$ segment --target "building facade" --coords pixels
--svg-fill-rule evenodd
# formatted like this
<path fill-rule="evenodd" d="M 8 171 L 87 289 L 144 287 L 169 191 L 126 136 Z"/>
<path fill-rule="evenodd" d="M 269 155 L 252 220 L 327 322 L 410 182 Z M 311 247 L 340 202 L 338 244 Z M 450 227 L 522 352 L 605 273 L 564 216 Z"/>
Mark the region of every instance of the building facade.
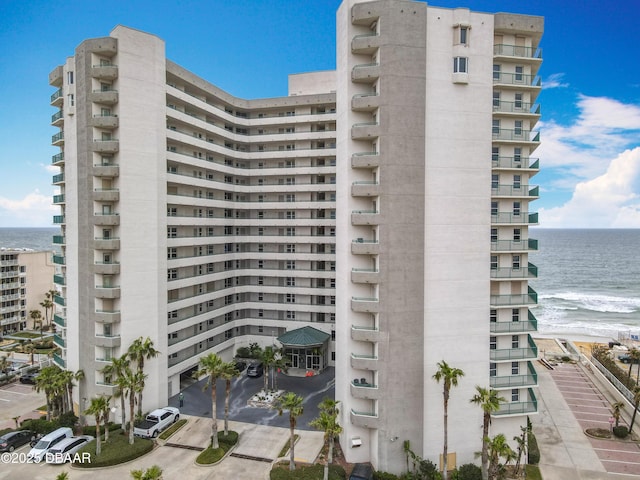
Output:
<path fill-rule="evenodd" d="M 34 327 L 33 322 L 30 316 L 30 311 L 37 310 L 41 312 L 43 322 L 46 322 L 45 313 L 40 304 L 45 300 L 45 296 L 53 287 L 52 279 L 54 272 L 54 266 L 51 260 L 52 252 L 40 251 L 34 251 L 23 249 L 4 249 L 0 250 L 0 332 L 2 336 L 21 331 L 25 329 Z"/>
<path fill-rule="evenodd" d="M 309 325 L 329 336 L 326 355 L 316 361 L 336 366 L 336 399 L 341 401 L 342 446 L 349 461 L 370 461 L 380 470 L 401 471 L 405 466 L 403 440 L 422 457 L 437 460 L 442 448 L 442 387 L 431 378 L 442 360 L 466 373 L 451 397 L 449 428 L 450 465 L 472 462 L 481 442 L 482 411 L 468 403 L 477 385 L 497 389 L 506 400 L 494 417 L 493 428 L 512 437 L 536 410 L 535 350 L 530 335 L 537 323 L 528 308 L 537 300 L 527 281 L 537 273 L 526 254 L 537 247 L 527 228 L 537 220 L 528 205 L 539 194 L 529 181 L 539 169 L 531 155 L 540 141 L 532 131 L 540 114 L 534 103 L 539 90 L 540 40 L 543 24 L 539 17 L 431 7 L 422 2 L 387 0 L 368 2 L 345 0 L 337 13 L 337 70 L 290 76 L 288 97 L 257 100 L 237 99 L 165 58 L 164 43 L 155 36 L 119 26 L 107 37 L 87 40 L 49 76 L 53 96 L 56 155 L 59 214 L 61 255 L 54 257 L 61 300 L 56 319 L 63 327 L 62 366 L 86 371 L 78 399 L 114 390 L 101 370 L 139 336 L 150 337 L 162 355 L 149 363 L 145 408 L 155 407 L 179 391 L 180 376 L 189 373 L 203 355 L 215 351 L 229 360 L 237 348 L 256 341 L 266 346 L 286 332 Z M 290 352 L 295 368 L 317 369 L 312 355 Z"/>

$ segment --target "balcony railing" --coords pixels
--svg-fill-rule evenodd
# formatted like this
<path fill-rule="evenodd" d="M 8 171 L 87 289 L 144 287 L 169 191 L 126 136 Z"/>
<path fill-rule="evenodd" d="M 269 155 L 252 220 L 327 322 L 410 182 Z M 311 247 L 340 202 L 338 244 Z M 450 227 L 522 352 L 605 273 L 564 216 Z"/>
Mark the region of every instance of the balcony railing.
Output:
<path fill-rule="evenodd" d="M 490 322 L 490 332 L 499 334 L 506 333 L 518 333 L 533 332 L 537 331 L 537 320 L 533 314 L 529 310 L 528 315 L 528 320 L 526 321 Z"/>
<path fill-rule="evenodd" d="M 53 319 L 54 323 L 62 327 L 65 327 L 66 325 L 65 319 L 59 315 L 58 314 L 54 314 Z"/>
<path fill-rule="evenodd" d="M 59 88 L 58 90 L 51 95 L 50 102 L 52 103 L 63 96 L 62 88 Z"/>
<path fill-rule="evenodd" d="M 523 239 L 521 240 L 496 240 L 491 242 L 491 251 L 534 251 L 538 250 L 538 239 Z"/>
<path fill-rule="evenodd" d="M 63 256 L 57 255 L 53 255 L 52 259 L 54 264 L 65 265 L 65 257 Z"/>
<path fill-rule="evenodd" d="M 60 235 L 54 235 L 53 238 L 53 244 L 62 245 L 66 244 L 66 240 L 64 236 Z"/>
<path fill-rule="evenodd" d="M 65 303 L 65 298 L 59 295 L 54 295 L 53 297 L 54 303 L 59 304 L 57 305 L 65 306 L 66 302 Z"/>
<path fill-rule="evenodd" d="M 491 415 L 493 416 L 512 415 L 524 414 L 537 412 L 537 399 L 532 389 L 528 388 L 527 390 L 528 394 L 528 400 L 521 402 L 516 402 L 502 403 L 499 410 Z"/>
<path fill-rule="evenodd" d="M 53 278 L 54 284 L 64 286 L 66 283 L 64 275 L 54 274 Z"/>
<path fill-rule="evenodd" d="M 505 223 L 510 224 L 538 224 L 538 213 L 530 213 L 520 211 L 522 212 L 504 212 L 492 213 L 491 218 L 491 222 L 497 224 Z"/>
<path fill-rule="evenodd" d="M 55 343 L 62 348 L 66 348 L 66 344 L 65 339 L 64 339 L 60 336 L 56 334 L 53 338 L 54 342 Z"/>
<path fill-rule="evenodd" d="M 55 363 L 58 364 L 62 369 L 66 368 L 66 362 L 59 354 L 53 353 L 53 358 Z"/>
<path fill-rule="evenodd" d="M 495 295 L 491 295 L 490 302 L 492 306 L 504 306 L 527 305 L 533 305 L 537 304 L 537 293 L 528 285 L 528 294 L 515 294 Z"/>
<path fill-rule="evenodd" d="M 542 59 L 542 49 L 524 46 L 513 45 L 503 44 L 495 44 L 494 47 L 494 55 L 507 56 L 527 58 L 538 59 Z"/>
<path fill-rule="evenodd" d="M 60 131 L 52 136 L 52 142 L 50 142 L 54 144 L 57 142 L 64 140 L 64 131 Z"/>
<path fill-rule="evenodd" d="M 539 170 L 539 158 L 519 157 L 513 157 L 499 156 L 492 158 L 492 168 L 501 168 L 532 169 Z"/>
<path fill-rule="evenodd" d="M 65 196 L 64 194 L 60 194 L 58 195 L 54 195 L 53 198 L 53 203 L 56 204 L 65 203 Z"/>
<path fill-rule="evenodd" d="M 522 375 L 517 375 L 495 376 L 490 377 L 490 387 L 495 389 L 502 388 L 530 387 L 537 385 L 538 377 L 536 372 L 531 362 L 527 362 L 527 373 Z"/>
<path fill-rule="evenodd" d="M 65 222 L 65 216 L 63 215 L 57 215 L 53 216 L 53 223 L 56 224 L 64 224 Z"/>
<path fill-rule="evenodd" d="M 491 278 L 512 279 L 520 279 L 537 278 L 537 266 L 529 262 L 527 268 L 523 268 L 503 267 L 491 269 Z"/>
<path fill-rule="evenodd" d="M 52 164 L 54 164 L 59 163 L 64 161 L 64 152 L 61 152 L 52 156 Z"/>
<path fill-rule="evenodd" d="M 513 102 L 496 99 L 493 102 L 493 112 L 508 113 L 529 114 L 540 115 L 540 104 L 532 104 L 527 102 L 517 101 Z"/>
<path fill-rule="evenodd" d="M 492 196 L 514 196 L 521 197 L 526 196 L 535 197 L 539 196 L 539 188 L 537 185 L 521 184 L 492 184 Z"/>
<path fill-rule="evenodd" d="M 504 349 L 490 349 L 490 359 L 495 361 L 516 360 L 534 359 L 537 358 L 538 352 L 538 348 L 530 335 L 527 335 L 527 346 L 523 347 Z"/>
<path fill-rule="evenodd" d="M 55 183 L 53 184 L 64 182 L 64 177 L 65 179 L 64 173 L 59 173 L 61 174 L 54 175 L 52 179 L 52 183 Z"/>
<path fill-rule="evenodd" d="M 55 123 L 56 121 L 61 119 L 63 118 L 63 114 L 62 110 L 60 110 L 51 116 L 51 123 Z"/>
<path fill-rule="evenodd" d="M 541 88 L 541 78 L 536 76 L 532 75 L 517 73 L 511 73 L 493 72 L 493 82 L 498 84 L 515 85 L 526 87 L 530 87 Z"/>
<path fill-rule="evenodd" d="M 493 140 L 524 142 L 539 142 L 539 132 L 525 130 L 523 129 L 514 129 L 494 128 L 492 131 L 492 136 Z"/>

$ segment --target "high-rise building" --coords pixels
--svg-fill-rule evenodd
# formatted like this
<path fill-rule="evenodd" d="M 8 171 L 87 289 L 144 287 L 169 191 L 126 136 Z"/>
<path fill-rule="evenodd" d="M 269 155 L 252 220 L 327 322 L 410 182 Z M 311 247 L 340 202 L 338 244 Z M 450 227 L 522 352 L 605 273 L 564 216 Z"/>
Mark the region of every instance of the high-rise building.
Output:
<path fill-rule="evenodd" d="M 48 318 L 40 304 L 45 300 L 47 294 L 53 287 L 53 281 L 54 267 L 51 260 L 52 252 L 46 251 L 34 251 L 26 249 L 1 248 L 0 253 L 0 335 L 7 335 L 21 331 L 27 328 L 38 327 L 33 325 L 33 320 L 30 315 L 30 311 L 37 310 L 41 313 L 43 323 L 47 323 Z"/>
<path fill-rule="evenodd" d="M 64 302 L 57 314 L 65 343 L 60 363 L 86 372 L 77 398 L 112 392 L 114 388 L 100 370 L 139 336 L 150 337 L 163 355 L 147 364 L 146 408 L 159 405 L 178 392 L 180 382 L 209 351 L 230 359 L 237 348 L 255 341 L 266 346 L 300 328 L 302 333 L 287 353 L 294 368 L 318 370 L 335 364 L 336 397 L 341 403 L 342 446 L 349 461 L 371 461 L 379 470 L 400 471 L 405 467 L 404 440 L 422 457 L 437 460 L 442 450 L 443 412 L 442 386 L 432 378 L 441 360 L 465 372 L 449 403 L 449 467 L 473 461 L 481 440 L 482 410 L 468 402 L 477 385 L 498 390 L 505 399 L 491 427 L 512 437 L 536 410 L 535 348 L 530 336 L 537 323 L 528 308 L 537 300 L 527 281 L 537 274 L 527 255 L 536 245 L 527 228 L 538 221 L 528 205 L 539 194 L 529 181 L 539 169 L 532 155 L 540 140 L 532 131 L 538 119 L 541 17 L 431 7 L 421 2 L 398 0 L 344 1 L 337 14 L 337 70 L 289 76 L 289 96 L 258 100 L 237 99 L 165 58 L 164 43 L 158 37 L 120 26 L 107 37 L 85 40 L 68 60 L 50 73 L 50 84 L 58 88 L 50 102 L 59 109 L 51 123 L 61 128 L 52 141 L 61 148 L 52 161 L 62 169 L 53 182 L 61 188 L 55 202 L 61 206 L 57 284 Z"/>

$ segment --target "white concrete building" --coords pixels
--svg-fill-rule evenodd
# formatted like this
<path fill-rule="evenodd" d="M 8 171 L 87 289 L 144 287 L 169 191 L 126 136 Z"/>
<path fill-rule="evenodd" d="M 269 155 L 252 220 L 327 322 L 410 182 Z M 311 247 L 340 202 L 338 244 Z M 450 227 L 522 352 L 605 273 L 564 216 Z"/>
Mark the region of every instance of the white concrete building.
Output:
<path fill-rule="evenodd" d="M 179 389 L 179 377 L 194 367 L 202 355 L 214 351 L 229 359 L 238 347 L 256 341 L 268 344 L 283 333 L 308 325 L 329 336 L 326 354 L 317 358 L 301 350 L 290 354 L 299 369 L 336 365 L 336 399 L 341 401 L 342 446 L 349 462 L 371 461 L 377 469 L 399 473 L 406 466 L 402 445 L 408 439 L 416 453 L 437 462 L 442 449 L 442 387 L 432 379 L 440 360 L 466 372 L 450 399 L 449 436 L 450 466 L 471 462 L 480 448 L 482 411 L 468 403 L 477 385 L 499 389 L 507 401 L 494 417 L 493 432 L 504 431 L 510 439 L 536 410 L 535 348 L 529 335 L 537 324 L 527 308 L 537 300 L 527 281 L 537 273 L 526 257 L 537 245 L 526 233 L 536 218 L 527 205 L 538 196 L 529 181 L 539 168 L 531 155 L 540 141 L 532 131 L 540 114 L 534 103 L 539 90 L 540 39 L 544 22 L 539 17 L 432 7 L 421 2 L 388 0 L 368 2 L 345 0 L 337 13 L 337 70 L 290 76 L 288 97 L 242 101 L 166 59 L 161 39 L 120 26 L 107 37 L 84 41 L 66 63 L 51 72 L 52 105 L 59 107 L 51 122 L 61 128 L 52 141 L 62 149 L 52 160 L 62 170 L 53 180 L 61 189 L 56 201 L 62 208 L 58 284 L 65 302 L 58 312 L 66 345 L 61 360 L 70 369 L 84 368 L 87 378 L 80 386 L 79 399 L 113 389 L 99 371 L 139 336 L 149 336 L 163 355 L 149 363 L 145 409 L 163 403 Z"/>
<path fill-rule="evenodd" d="M 51 260 L 52 252 L 48 251 L 34 251 L 26 249 L 0 248 L 0 336 L 9 335 L 33 327 L 33 322 L 30 317 L 30 311 L 37 310 L 41 312 L 43 324 L 47 320 L 44 310 L 39 304 L 45 300 L 46 294 L 53 289 L 53 281 L 54 267 Z"/>

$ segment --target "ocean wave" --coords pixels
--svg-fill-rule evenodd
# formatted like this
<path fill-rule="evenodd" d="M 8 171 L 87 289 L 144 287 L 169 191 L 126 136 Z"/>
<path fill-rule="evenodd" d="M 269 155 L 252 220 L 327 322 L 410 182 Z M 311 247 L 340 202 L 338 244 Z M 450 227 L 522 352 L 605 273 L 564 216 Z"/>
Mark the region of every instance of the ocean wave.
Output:
<path fill-rule="evenodd" d="M 624 297 L 573 292 L 560 292 L 562 293 L 544 294 L 539 295 L 540 303 L 544 304 L 546 300 L 554 300 L 564 302 L 564 304 L 554 304 L 554 308 L 570 310 L 584 309 L 604 313 L 633 313 L 640 309 L 640 298 L 634 297 Z"/>
<path fill-rule="evenodd" d="M 636 335 L 640 335 L 640 326 L 633 326 L 616 323 L 601 323 L 582 321 L 574 321 L 560 323 L 540 321 L 538 325 L 538 331 L 543 334 L 570 335 L 580 335 L 606 337 L 617 339 L 622 332 L 627 336 L 630 334 Z"/>

